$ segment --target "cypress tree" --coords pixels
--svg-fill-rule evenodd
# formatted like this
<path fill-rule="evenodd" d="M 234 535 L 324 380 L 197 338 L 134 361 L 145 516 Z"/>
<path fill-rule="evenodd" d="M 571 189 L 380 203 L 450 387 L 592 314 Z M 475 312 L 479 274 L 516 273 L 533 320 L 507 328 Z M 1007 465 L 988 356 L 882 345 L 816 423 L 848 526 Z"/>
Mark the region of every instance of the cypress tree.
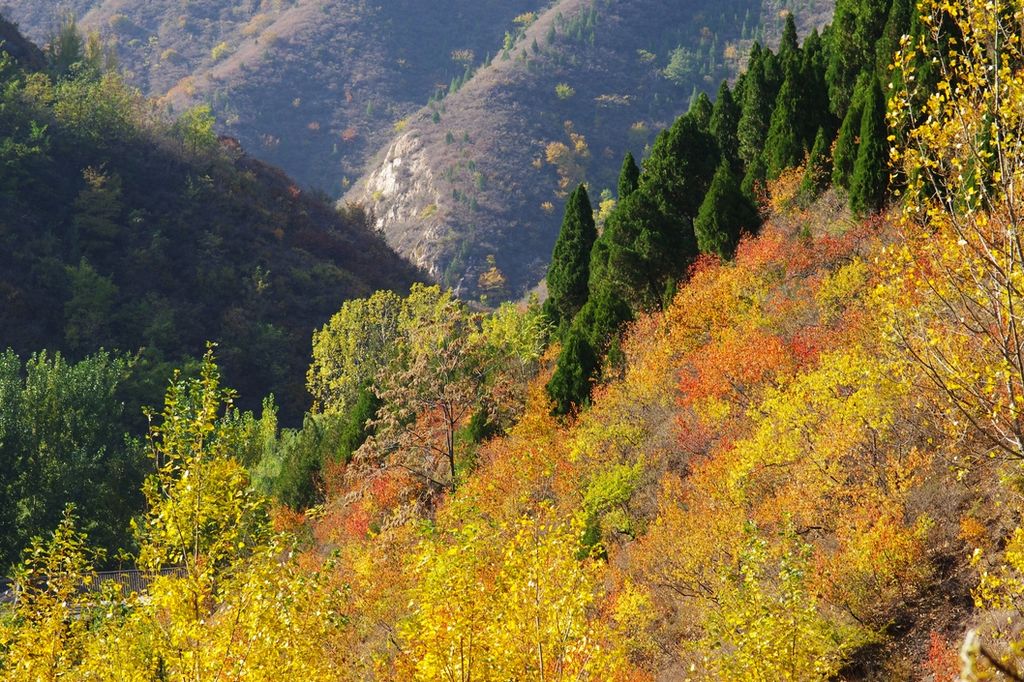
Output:
<path fill-rule="evenodd" d="M 768 98 L 769 89 L 764 70 L 764 61 L 761 57 L 762 50 L 752 48 L 750 65 L 745 78 L 741 109 L 741 115 L 737 125 L 738 146 L 740 159 L 748 166 L 761 155 L 768 129 L 771 102 Z"/>
<path fill-rule="evenodd" d="M 633 318 L 630 308 L 612 289 L 606 287 L 597 292 L 587 303 L 574 320 L 567 336 L 565 344 L 557 362 L 556 370 L 547 386 L 549 395 L 555 403 L 552 415 L 568 415 L 574 406 L 582 406 L 589 400 L 592 384 L 600 378 L 603 356 L 612 346 L 623 324 Z"/>
<path fill-rule="evenodd" d="M 764 187 L 766 180 L 766 167 L 762 156 L 758 156 L 752 163 L 748 165 L 747 169 L 741 184 L 741 191 L 747 198 L 756 204 L 759 192 Z"/>
<path fill-rule="evenodd" d="M 712 103 L 705 92 L 701 91 L 693 100 L 688 113 L 702 130 L 708 130 L 713 109 Z"/>
<path fill-rule="evenodd" d="M 584 305 L 588 297 L 589 261 L 592 248 L 597 236 L 592 207 L 585 187 L 581 184 L 571 194 L 567 203 L 560 233 L 556 242 L 547 276 L 549 299 L 547 310 L 556 322 L 573 318 Z"/>
<path fill-rule="evenodd" d="M 589 399 L 593 377 L 596 371 L 597 359 L 593 349 L 582 330 L 574 325 L 570 330 L 557 362 L 557 367 L 546 387 L 548 394 L 554 403 L 551 413 L 556 416 L 564 416 L 570 414 L 575 406 L 581 406 Z"/>
<path fill-rule="evenodd" d="M 798 193 L 799 202 L 804 206 L 808 205 L 821 194 L 827 186 L 831 172 L 831 168 L 829 156 L 828 140 L 823 129 L 819 127 Z"/>
<path fill-rule="evenodd" d="M 801 97 L 800 101 L 801 121 L 800 132 L 804 145 L 808 147 L 812 146 L 818 129 L 823 128 L 830 140 L 839 124 L 829 112 L 828 86 L 825 80 L 827 61 L 823 41 L 816 29 L 804 40 L 800 70 Z"/>
<path fill-rule="evenodd" d="M 640 185 L 656 203 L 667 221 L 674 223 L 676 232 L 694 218 L 699 208 L 701 199 L 706 192 L 718 164 L 719 153 L 714 138 L 707 132 L 701 129 L 697 121 L 688 114 L 678 118 L 671 128 L 659 135 L 645 164 Z M 677 243 L 685 250 L 693 239 L 682 232 L 678 237 Z"/>
<path fill-rule="evenodd" d="M 618 196 L 620 202 L 635 191 L 639 187 L 640 170 L 631 152 L 627 151 L 620 172 L 618 182 Z"/>
<path fill-rule="evenodd" d="M 850 206 L 855 214 L 862 215 L 879 210 L 884 202 L 888 182 L 886 126 L 885 116 L 886 106 L 878 78 L 873 77 L 864 102 L 858 150 L 850 190 Z"/>
<path fill-rule="evenodd" d="M 852 101 L 857 76 L 864 64 L 862 53 L 855 41 L 857 26 L 857 6 L 860 0 L 837 0 L 832 23 L 828 31 L 828 62 L 826 77 L 831 111 L 839 118 L 845 118 Z"/>
<path fill-rule="evenodd" d="M 775 179 L 786 169 L 796 165 L 802 158 L 804 149 L 798 131 L 798 126 L 804 113 L 800 111 L 798 95 L 798 82 L 799 74 L 796 67 L 792 67 L 779 93 L 765 144 L 764 157 L 767 179 Z"/>
<path fill-rule="evenodd" d="M 716 96 L 709 124 L 709 130 L 716 141 L 722 156 L 730 162 L 734 168 L 738 168 L 739 157 L 737 133 L 737 128 L 741 112 L 734 98 L 727 81 L 723 80 Z"/>
<path fill-rule="evenodd" d="M 748 197 L 743 194 L 736 179 L 727 163 L 723 162 L 717 170 L 710 188 L 702 204 L 694 225 L 698 246 L 702 253 L 715 254 L 724 259 L 731 258 L 739 241 L 740 236 L 743 231 L 753 232 L 758 227 L 759 217 L 756 209 Z"/>
<path fill-rule="evenodd" d="M 800 61 L 800 51 L 797 32 L 793 13 L 789 12 L 786 17 L 785 23 L 779 49 L 779 57 L 783 71 L 798 65 Z"/>
<path fill-rule="evenodd" d="M 860 80 L 854 97 L 847 111 L 840 129 L 833 154 L 833 167 L 832 180 L 834 185 L 849 189 L 857 156 L 857 147 L 863 111 L 864 92 L 869 88 L 870 81 L 865 73 Z"/>
<path fill-rule="evenodd" d="M 880 78 L 888 80 L 889 67 L 893 62 L 893 56 L 900 47 L 901 36 L 911 31 L 914 8 L 911 0 L 892 0 L 892 4 L 880 39 L 876 47 L 876 67 Z"/>

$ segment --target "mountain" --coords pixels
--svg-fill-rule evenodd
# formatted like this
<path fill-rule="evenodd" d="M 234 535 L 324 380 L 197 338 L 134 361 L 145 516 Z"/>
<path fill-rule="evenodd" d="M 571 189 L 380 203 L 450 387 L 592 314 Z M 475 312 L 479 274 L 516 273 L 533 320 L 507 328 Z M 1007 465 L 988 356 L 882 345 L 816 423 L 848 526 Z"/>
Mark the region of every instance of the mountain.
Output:
<path fill-rule="evenodd" d="M 84 30 L 98 32 L 115 51 L 129 82 L 180 112 L 199 103 L 211 103 L 221 132 L 237 138 L 260 159 L 284 168 L 301 186 L 320 188 L 338 197 L 361 172 L 368 157 L 388 141 L 395 123 L 420 108 L 432 95 L 497 49 L 516 16 L 543 6 L 541 0 L 460 0 L 367 2 L 363 0 L 207 0 L 184 3 L 168 0 L 6 0 L 6 15 L 18 21 L 31 38 L 46 42 L 64 10 L 75 11 Z"/>
<path fill-rule="evenodd" d="M 544 276 L 567 191 L 585 180 L 595 201 L 612 196 L 622 158 L 628 149 L 639 158 L 658 132 L 686 109 L 697 90 L 713 92 L 722 79 L 736 76 L 755 37 L 775 43 L 785 15 L 777 4 L 751 0 L 730 0 L 713 4 L 656 0 L 560 0 L 509 37 L 501 53 L 453 92 L 416 112 L 377 157 L 366 175 L 346 194 L 345 201 L 367 205 L 392 244 L 437 279 L 470 297 L 485 293 L 503 298 L 520 296 Z M 802 4 L 795 17 L 804 33 L 826 21 L 833 5 L 827 1 Z"/>
<path fill-rule="evenodd" d="M 101 71 L 85 57 L 57 80 L 35 69 L 40 53 L 16 38 L 8 41 L 15 62 L 0 51 L 0 163 L 0 345 L 25 355 L 47 347 L 79 358 L 102 347 L 140 354 L 138 368 L 148 386 L 139 399 L 158 399 L 172 364 L 202 355 L 206 340 L 218 342 L 226 373 L 249 407 L 274 392 L 286 420 L 296 420 L 310 404 L 304 387 L 308 338 L 345 300 L 381 289 L 407 289 L 421 274 L 389 248 L 357 209 L 341 213 L 322 197 L 302 190 L 281 171 L 247 155 L 234 139 L 215 137 L 212 118 L 201 112 L 171 120 L 113 73 Z"/>

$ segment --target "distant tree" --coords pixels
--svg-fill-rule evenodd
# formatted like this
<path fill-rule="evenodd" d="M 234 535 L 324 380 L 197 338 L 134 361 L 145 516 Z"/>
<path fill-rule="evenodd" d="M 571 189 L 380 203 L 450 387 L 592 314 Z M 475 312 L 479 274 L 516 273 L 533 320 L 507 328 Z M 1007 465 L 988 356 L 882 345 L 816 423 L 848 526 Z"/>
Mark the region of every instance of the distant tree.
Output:
<path fill-rule="evenodd" d="M 717 93 L 709 123 L 709 132 L 714 136 L 723 157 L 736 167 L 739 162 L 739 143 L 737 137 L 737 129 L 741 113 L 727 81 L 723 81 Z"/>
<path fill-rule="evenodd" d="M 758 226 L 759 218 L 756 208 L 748 197 L 744 195 L 729 165 L 724 160 L 717 170 L 710 188 L 704 200 L 693 226 L 700 252 L 716 254 L 723 259 L 731 258 L 739 241 L 742 231 L 754 232 Z"/>
<path fill-rule="evenodd" d="M 850 188 L 850 205 L 855 214 L 862 215 L 879 210 L 884 203 L 888 181 L 888 155 L 887 130 L 885 118 L 886 106 L 878 78 L 873 76 L 863 106 L 863 111 L 860 132 L 860 142 Z"/>
<path fill-rule="evenodd" d="M 624 199 L 634 192 L 639 186 L 640 170 L 631 152 L 627 151 L 620 171 L 618 183 L 618 198 L 620 201 Z"/>
<path fill-rule="evenodd" d="M 547 283 L 550 303 L 547 307 L 556 323 L 562 320 L 571 320 L 585 304 L 589 294 L 588 284 L 590 275 L 589 266 L 590 254 L 597 235 L 592 206 L 585 186 L 581 183 L 570 195 L 566 206 L 561 229 L 555 245 L 547 275 Z"/>

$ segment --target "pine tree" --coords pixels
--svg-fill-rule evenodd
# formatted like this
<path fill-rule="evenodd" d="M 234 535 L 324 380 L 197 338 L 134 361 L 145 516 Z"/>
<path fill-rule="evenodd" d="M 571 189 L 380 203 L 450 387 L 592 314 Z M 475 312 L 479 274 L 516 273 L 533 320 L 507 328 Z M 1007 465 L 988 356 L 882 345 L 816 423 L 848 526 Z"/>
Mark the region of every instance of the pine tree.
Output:
<path fill-rule="evenodd" d="M 858 151 L 850 189 L 850 207 L 856 215 L 863 215 L 880 209 L 884 203 L 888 180 L 887 153 L 887 131 L 885 117 L 886 105 L 878 78 L 873 77 L 864 102 Z"/>
<path fill-rule="evenodd" d="M 597 235 L 592 208 L 585 186 L 581 184 L 571 193 L 566 206 L 561 229 L 555 245 L 547 276 L 549 299 L 546 309 L 555 322 L 572 319 L 585 304 L 589 294 L 588 283 L 590 275 L 589 266 L 590 254 Z"/>
<path fill-rule="evenodd" d="M 673 223 L 676 233 L 696 216 L 702 197 L 706 193 L 718 164 L 719 153 L 714 138 L 706 131 L 701 129 L 697 121 L 688 114 L 678 118 L 671 128 L 659 135 L 645 164 L 640 185 L 656 203 L 667 221 Z M 675 241 L 685 252 L 693 239 L 682 232 Z"/>
<path fill-rule="evenodd" d="M 612 346 L 624 323 L 632 319 L 631 309 L 612 289 L 607 287 L 600 290 L 590 299 L 574 320 L 567 336 L 562 352 L 558 358 L 556 370 L 547 386 L 548 394 L 556 402 L 552 414 L 565 415 L 570 413 L 573 407 L 585 405 L 589 399 L 592 385 L 600 378 L 603 358 Z"/>
<path fill-rule="evenodd" d="M 822 37 L 815 30 L 805 39 L 802 49 L 802 58 L 800 68 L 801 97 L 800 98 L 801 124 L 798 129 L 805 147 L 812 148 L 818 128 L 824 128 L 827 138 L 832 139 L 839 124 L 829 109 L 828 87 L 825 78 L 827 58 Z"/>
<path fill-rule="evenodd" d="M 900 40 L 903 35 L 911 30 L 915 3 L 910 0 L 893 0 L 881 37 L 876 47 L 876 67 L 880 78 L 888 80 L 889 67 L 893 62 L 893 56 L 900 47 Z"/>
<path fill-rule="evenodd" d="M 741 115 L 737 125 L 737 133 L 739 156 L 745 165 L 749 166 L 762 152 L 768 129 L 771 103 L 769 99 L 769 87 L 765 77 L 764 60 L 759 56 L 763 53 L 756 44 L 751 52 L 751 61 L 744 82 L 744 88 L 741 107 Z"/>
<path fill-rule="evenodd" d="M 752 201 L 756 203 L 758 196 L 766 183 L 766 167 L 762 156 L 758 156 L 752 163 L 748 165 L 747 169 L 741 184 L 741 192 Z"/>
<path fill-rule="evenodd" d="M 732 171 L 727 163 L 723 162 L 719 167 L 694 223 L 694 230 L 701 253 L 715 254 L 724 259 L 731 258 L 739 241 L 740 236 L 743 231 L 753 232 L 758 227 L 759 217 L 756 209 L 748 197 L 743 194 Z"/>
<path fill-rule="evenodd" d="M 558 359 L 556 369 L 546 387 L 548 393 L 554 403 L 551 413 L 557 416 L 564 416 L 570 414 L 575 406 L 581 406 L 589 399 L 592 380 L 596 370 L 597 361 L 596 356 L 585 335 L 579 328 L 574 326 L 570 331 Z"/>
<path fill-rule="evenodd" d="M 701 91 L 695 96 L 688 112 L 701 130 L 708 130 L 713 109 L 712 103 L 705 92 Z"/>
<path fill-rule="evenodd" d="M 829 143 L 823 128 L 819 128 L 814 143 L 802 180 L 798 195 L 799 200 L 802 205 L 807 206 L 823 192 L 828 184 L 831 173 L 831 166 L 829 156 Z"/>
<path fill-rule="evenodd" d="M 793 12 L 788 12 L 786 18 L 782 36 L 779 47 L 779 58 L 784 72 L 788 69 L 799 65 L 801 57 L 796 27 Z"/>
<path fill-rule="evenodd" d="M 716 96 L 709 124 L 709 130 L 714 137 L 717 143 L 722 156 L 727 159 L 734 168 L 738 168 L 739 157 L 737 133 L 737 128 L 741 112 L 734 98 L 727 81 L 723 81 Z"/>
<path fill-rule="evenodd" d="M 634 192 L 639 187 L 640 170 L 631 152 L 627 151 L 620 172 L 618 182 L 618 199 L 621 201 Z"/>
<path fill-rule="evenodd" d="M 805 112 L 800 111 L 798 73 L 796 66 L 792 66 L 777 99 L 765 145 L 764 154 L 767 178 L 775 179 L 786 169 L 796 165 L 802 160 L 804 148 L 797 128 Z"/>
<path fill-rule="evenodd" d="M 865 74 L 860 80 L 853 99 L 846 113 L 837 138 L 833 155 L 833 165 L 832 180 L 833 184 L 849 190 L 857 154 L 857 148 L 862 118 L 864 93 L 868 88 L 870 81 Z"/>

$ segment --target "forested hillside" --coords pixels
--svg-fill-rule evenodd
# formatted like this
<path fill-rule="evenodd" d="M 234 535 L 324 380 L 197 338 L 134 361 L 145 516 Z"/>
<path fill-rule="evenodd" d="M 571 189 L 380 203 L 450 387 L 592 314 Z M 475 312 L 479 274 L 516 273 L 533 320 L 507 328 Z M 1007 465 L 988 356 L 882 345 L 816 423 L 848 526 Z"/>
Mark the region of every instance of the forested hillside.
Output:
<path fill-rule="evenodd" d="M 210 0 L 182 3 L 177 0 L 4 0 L 10 15 L 38 42 L 46 42 L 67 8 L 75 12 L 83 29 L 97 32 L 115 51 L 130 83 L 153 97 L 162 97 L 179 112 L 197 104 L 210 104 L 218 122 L 218 131 L 238 138 L 255 157 L 281 167 L 303 187 L 323 189 L 337 198 L 362 172 L 365 161 L 390 137 L 394 123 L 423 106 L 436 90 L 498 50 L 516 15 L 539 9 L 541 0 L 439 0 L 428 3 L 406 0 L 371 3 L 352 0 Z"/>
<path fill-rule="evenodd" d="M 706 5 L 693 2 L 560 0 L 541 12 L 523 15 L 488 64 L 472 67 L 401 125 L 394 138 L 344 200 L 366 205 L 393 245 L 438 280 L 469 297 L 516 298 L 542 280 L 566 196 L 579 182 L 587 182 L 597 202 L 613 199 L 620 159 L 628 150 L 641 157 L 658 132 L 686 110 L 696 92 L 714 93 L 722 80 L 737 75 L 755 39 L 778 44 L 785 14 L 778 3 L 737 0 Z M 831 15 L 831 2 L 804 3 L 796 16 L 805 33 L 824 24 Z"/>
<path fill-rule="evenodd" d="M 25 355 L 44 348 L 78 358 L 102 348 L 139 355 L 140 400 L 157 401 L 172 367 L 202 355 L 207 341 L 217 341 L 228 378 L 244 393 L 243 404 L 257 406 L 264 395 L 274 393 L 286 419 L 297 421 L 310 402 L 303 386 L 309 335 L 345 300 L 384 288 L 407 289 L 419 274 L 387 247 L 358 210 L 338 214 L 329 203 L 300 189 L 279 171 L 249 157 L 233 140 L 217 140 L 208 110 L 194 109 L 177 119 L 164 118 L 153 104 L 104 68 L 105 56 L 69 33 L 61 54 L 52 53 L 52 71 L 37 71 L 43 56 L 31 47 L 3 54 L 0 75 L 0 147 L 3 165 L 0 186 L 0 346 Z"/>
<path fill-rule="evenodd" d="M 435 284 L 347 300 L 313 336 L 306 386 L 315 400 L 300 429 L 281 429 L 269 402 L 259 416 L 238 411 L 212 348 L 192 375 L 174 375 L 139 452 L 150 457 L 129 541 L 113 542 L 94 513 L 111 499 L 102 490 L 61 514 L 31 488 L 58 449 L 80 445 L 72 462 L 94 480 L 140 477 L 109 438 L 124 403 L 112 398 L 124 364 L 101 353 L 71 367 L 42 354 L 24 366 L 9 353 L 0 359 L 0 448 L 34 465 L 0 488 L 0 529 L 52 531 L 32 542 L 13 571 L 15 600 L 0 606 L 0 676 L 17 682 L 64 676 L 92 680 L 291 680 L 674 682 L 680 680 L 1011 682 L 1024 678 L 1024 496 L 1024 364 L 1020 188 L 1024 175 L 1024 9 L 1019 0 L 839 0 L 831 27 L 801 39 L 796 20 L 786 18 L 777 50 L 754 44 L 744 76 L 694 104 L 657 136 L 647 155 L 623 159 L 612 202 L 595 206 L 593 187 L 571 181 L 547 272 L 548 298 L 487 309 Z M 133 586 L 96 575 L 117 545 L 128 550 L 117 560 L 140 571 Z M 45 529 L 29 525 L 32 503 L 46 509 Z"/>

